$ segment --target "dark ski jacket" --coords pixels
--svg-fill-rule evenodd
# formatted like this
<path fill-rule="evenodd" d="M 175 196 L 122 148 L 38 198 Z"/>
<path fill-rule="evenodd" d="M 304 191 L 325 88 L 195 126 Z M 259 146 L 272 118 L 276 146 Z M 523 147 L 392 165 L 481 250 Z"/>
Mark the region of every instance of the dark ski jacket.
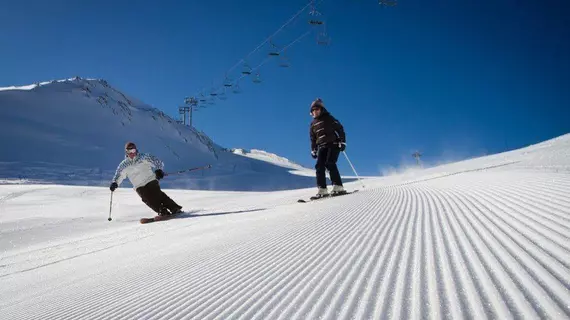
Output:
<path fill-rule="evenodd" d="M 344 129 L 340 122 L 336 119 L 323 107 L 320 116 L 315 118 L 311 123 L 310 130 L 311 150 L 317 151 L 317 147 L 319 147 L 330 145 L 341 142 L 345 143 L 346 139 Z"/>

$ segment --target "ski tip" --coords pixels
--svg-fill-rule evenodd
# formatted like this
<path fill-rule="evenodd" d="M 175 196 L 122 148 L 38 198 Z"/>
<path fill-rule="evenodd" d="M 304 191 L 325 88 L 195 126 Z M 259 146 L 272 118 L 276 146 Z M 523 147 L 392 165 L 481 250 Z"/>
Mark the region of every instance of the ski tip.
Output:
<path fill-rule="evenodd" d="M 154 218 L 141 218 L 140 221 L 141 224 L 150 223 L 148 222 L 153 222 L 155 221 Z"/>
<path fill-rule="evenodd" d="M 323 197 L 317 198 L 312 197 L 307 200 L 303 199 L 300 199 L 296 201 L 299 203 L 309 203 L 307 202 L 322 200 L 337 197 L 345 195 L 347 195 L 358 192 L 359 190 L 360 189 L 356 189 L 352 191 L 347 191 L 346 193 L 342 193 L 337 195 L 328 195 Z"/>

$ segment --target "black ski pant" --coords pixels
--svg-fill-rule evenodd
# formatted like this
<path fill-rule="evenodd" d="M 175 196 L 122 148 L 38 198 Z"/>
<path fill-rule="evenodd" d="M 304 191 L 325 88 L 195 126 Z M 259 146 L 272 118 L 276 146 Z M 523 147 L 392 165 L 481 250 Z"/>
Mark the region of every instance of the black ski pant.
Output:
<path fill-rule="evenodd" d="M 141 198 L 144 203 L 160 215 L 169 214 L 166 210 L 168 210 L 172 213 L 182 208 L 163 192 L 160 187 L 158 180 L 153 180 L 144 186 L 137 188 L 136 191 Z"/>
<path fill-rule="evenodd" d="M 317 161 L 315 166 L 316 170 L 316 174 L 317 186 L 320 188 L 327 188 L 326 179 L 326 170 L 330 171 L 329 172 L 331 181 L 333 185 L 343 186 L 338 168 L 336 164 L 340 153 L 340 148 L 336 145 L 327 145 L 319 148 L 317 154 Z"/>

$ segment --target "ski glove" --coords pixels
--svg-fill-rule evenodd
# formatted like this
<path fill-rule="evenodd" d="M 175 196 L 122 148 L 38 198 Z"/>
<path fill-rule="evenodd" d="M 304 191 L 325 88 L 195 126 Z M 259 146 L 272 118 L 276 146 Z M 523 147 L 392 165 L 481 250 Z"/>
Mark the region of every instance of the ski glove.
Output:
<path fill-rule="evenodd" d="M 317 151 L 313 150 L 311 151 L 311 155 L 313 159 L 317 159 Z"/>
<path fill-rule="evenodd" d="M 155 171 L 156 178 L 159 180 L 163 178 L 164 178 L 164 172 L 160 169 L 159 169 Z"/>
<path fill-rule="evenodd" d="M 339 147 L 341 152 L 343 152 L 346 148 L 346 143 L 342 142 L 339 142 Z"/>
<path fill-rule="evenodd" d="M 118 184 L 116 182 L 112 182 L 110 186 L 110 190 L 113 192 L 117 187 L 118 189 Z"/>

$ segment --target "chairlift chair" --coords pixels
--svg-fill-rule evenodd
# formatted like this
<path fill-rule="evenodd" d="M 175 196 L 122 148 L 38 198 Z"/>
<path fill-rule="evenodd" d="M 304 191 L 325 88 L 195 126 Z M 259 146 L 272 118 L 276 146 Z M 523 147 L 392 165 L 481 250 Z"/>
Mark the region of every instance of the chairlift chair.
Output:
<path fill-rule="evenodd" d="M 278 49 L 276 45 L 270 40 L 271 41 L 269 41 L 272 48 L 273 49 L 269 52 L 269 56 L 279 56 L 280 54 Z"/>
<path fill-rule="evenodd" d="M 320 45 L 326 45 L 330 44 L 331 39 L 329 35 L 325 32 L 323 31 L 317 35 L 317 44 Z"/>
<path fill-rule="evenodd" d="M 321 14 L 316 8 L 316 6 L 313 0 L 313 4 L 311 6 L 311 10 L 308 14 L 312 17 L 308 20 L 309 24 L 316 26 L 317 25 L 322 25 L 324 22 L 320 19 L 316 17 L 321 16 Z"/>
<path fill-rule="evenodd" d="M 229 79 L 226 75 L 224 83 L 224 87 L 228 88 L 231 87 L 232 87 L 232 83 L 231 79 Z"/>
<path fill-rule="evenodd" d="M 282 54 L 280 58 L 279 67 L 285 68 L 289 67 L 289 60 L 286 54 L 284 53 Z"/>
<path fill-rule="evenodd" d="M 251 67 L 246 63 L 244 63 L 242 71 L 242 74 L 247 75 L 251 75 L 252 71 Z"/>
<path fill-rule="evenodd" d="M 379 0 L 379 4 L 384 6 L 388 6 L 392 7 L 397 5 L 397 0 Z"/>
<path fill-rule="evenodd" d="M 240 87 L 238 82 L 237 84 L 236 82 L 236 85 L 235 85 L 233 90 L 231 91 L 235 94 L 238 94 L 242 92 Z"/>
<path fill-rule="evenodd" d="M 280 61 L 280 62 L 279 66 L 283 68 L 288 68 L 290 65 L 288 59 L 286 57 L 282 57 Z"/>
<path fill-rule="evenodd" d="M 218 97 L 220 100 L 227 100 L 226 89 L 225 87 L 224 90 Z"/>

